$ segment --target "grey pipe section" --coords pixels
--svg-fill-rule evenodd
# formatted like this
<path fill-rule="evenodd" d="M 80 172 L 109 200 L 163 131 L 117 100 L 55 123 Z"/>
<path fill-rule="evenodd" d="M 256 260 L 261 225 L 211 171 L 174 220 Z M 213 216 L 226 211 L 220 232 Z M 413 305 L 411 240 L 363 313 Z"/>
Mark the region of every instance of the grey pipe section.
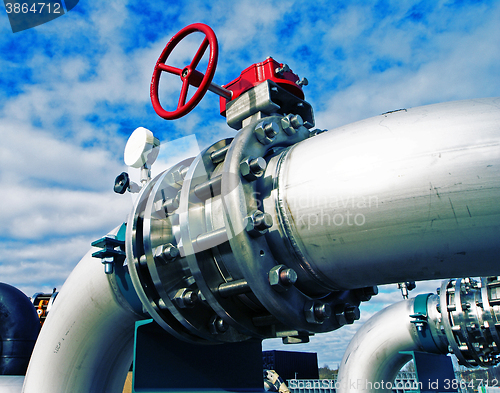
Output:
<path fill-rule="evenodd" d="M 295 268 L 299 274 L 299 281 L 334 289 L 349 289 L 396 282 L 476 275 L 483 276 L 496 274 L 500 242 L 500 98 L 489 98 L 432 105 L 388 113 L 329 131 L 303 141 L 283 154 L 276 176 L 278 180 L 276 208 L 285 238 L 296 257 Z"/>
<path fill-rule="evenodd" d="M 84 257 L 70 275 L 61 290 L 44 324 L 32 355 L 25 380 L 23 393 L 69 393 L 122 392 L 127 373 L 133 360 L 134 323 L 141 318 L 131 308 L 116 288 L 115 275 L 105 275 L 101 261 L 91 256 L 96 249 L 92 249 Z"/>
<path fill-rule="evenodd" d="M 373 393 L 393 391 L 389 388 L 394 381 L 397 373 L 405 363 L 412 359 L 411 355 L 399 353 L 403 351 L 418 351 L 423 349 L 419 344 L 415 326 L 410 321 L 410 316 L 413 312 L 413 298 L 399 302 L 388 307 L 376 314 L 365 323 L 354 336 L 347 348 L 341 362 L 337 381 L 338 393 L 361 392 Z"/>

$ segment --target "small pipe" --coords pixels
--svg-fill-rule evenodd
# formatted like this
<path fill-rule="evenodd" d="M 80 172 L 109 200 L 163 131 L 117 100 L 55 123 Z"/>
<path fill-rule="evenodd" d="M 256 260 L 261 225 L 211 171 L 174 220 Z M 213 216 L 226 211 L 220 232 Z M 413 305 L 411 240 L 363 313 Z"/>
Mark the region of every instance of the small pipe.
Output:
<path fill-rule="evenodd" d="M 388 307 L 376 314 L 365 323 L 354 336 L 347 348 L 341 362 L 337 381 L 338 393 L 361 392 L 367 393 L 388 391 L 392 390 L 374 390 L 372 386 L 387 386 L 387 382 L 392 383 L 397 373 L 403 365 L 411 359 L 411 355 L 401 353 L 401 351 L 416 351 L 424 349 L 419 344 L 415 327 L 410 317 L 413 313 L 413 305 L 414 299 L 410 299 L 399 302 Z M 442 353 L 436 348 L 436 353 Z"/>

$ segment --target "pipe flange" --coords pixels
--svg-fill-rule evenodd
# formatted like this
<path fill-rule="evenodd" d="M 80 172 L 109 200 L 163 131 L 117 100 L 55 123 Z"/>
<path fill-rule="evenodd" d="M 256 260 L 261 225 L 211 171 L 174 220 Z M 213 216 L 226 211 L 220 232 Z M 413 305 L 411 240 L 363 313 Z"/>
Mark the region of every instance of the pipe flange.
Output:
<path fill-rule="evenodd" d="M 226 283 L 239 279 L 231 270 L 226 267 L 226 254 L 230 254 L 231 250 L 227 242 L 228 238 L 222 220 L 218 222 L 212 217 L 223 202 L 220 193 L 220 184 L 227 178 L 240 179 L 239 171 L 233 174 L 220 173 L 222 166 L 219 161 L 212 158 L 220 156 L 217 152 L 229 150 L 231 139 L 220 141 L 203 151 L 194 161 L 186 175 L 181 193 L 181 202 L 179 208 L 180 235 L 183 251 L 190 271 L 206 302 L 212 310 L 210 315 L 204 315 L 205 323 L 203 328 L 206 333 L 208 339 L 225 342 L 236 342 L 246 340 L 251 336 L 265 338 L 262 328 L 254 326 L 252 319 L 246 309 L 236 297 L 224 297 L 214 289 Z M 211 321 L 214 317 L 214 313 L 223 321 L 227 327 L 224 331 L 214 330 Z"/>
<path fill-rule="evenodd" d="M 327 314 L 320 325 L 309 317 L 306 317 L 307 306 L 312 299 L 293 286 L 286 291 L 276 291 L 269 283 L 268 274 L 278 263 L 274 257 L 266 239 L 267 234 L 263 236 L 256 236 L 245 229 L 249 216 L 263 205 L 260 190 L 266 180 L 261 178 L 254 181 L 249 181 L 244 178 L 226 178 L 222 178 L 221 191 L 224 198 L 223 209 L 225 226 L 228 230 L 228 237 L 233 255 L 228 260 L 227 265 L 230 271 L 240 271 L 260 304 L 286 328 L 304 332 L 324 332 L 333 330 L 339 327 L 334 317 L 329 319 Z M 240 131 L 228 150 L 223 169 L 223 175 L 238 173 L 240 164 L 246 157 L 268 157 L 280 149 L 288 147 L 308 138 L 310 132 L 304 127 L 299 127 L 294 134 L 289 135 L 281 129 L 281 116 L 271 116 L 249 124 Z M 265 131 L 263 124 L 273 124 L 272 139 Z M 268 231 L 276 230 L 276 221 Z M 264 133 L 268 139 L 263 138 Z M 239 183 L 234 185 L 231 181 Z M 264 193 L 271 191 L 266 189 Z"/>
<path fill-rule="evenodd" d="M 164 300 L 160 294 L 162 287 L 155 278 L 156 264 L 149 241 L 144 238 L 144 215 L 149 202 L 149 209 L 153 205 L 154 195 L 153 190 L 158 190 L 159 185 L 182 165 L 188 165 L 191 161 L 187 160 L 158 175 L 141 189 L 136 202 L 128 219 L 126 233 L 126 241 L 125 246 L 128 265 L 132 283 L 145 311 L 164 329 L 177 338 L 185 341 L 202 342 L 198 335 L 192 334 L 171 312 L 172 308 L 168 307 L 168 297 L 163 293 Z M 144 246 L 145 240 L 148 246 Z"/>

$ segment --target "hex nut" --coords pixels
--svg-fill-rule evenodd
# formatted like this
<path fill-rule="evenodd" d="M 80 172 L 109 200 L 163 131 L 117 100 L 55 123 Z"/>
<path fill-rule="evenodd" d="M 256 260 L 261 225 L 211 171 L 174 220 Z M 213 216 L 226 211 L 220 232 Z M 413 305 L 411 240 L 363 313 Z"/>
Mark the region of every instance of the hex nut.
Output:
<path fill-rule="evenodd" d="M 344 314 L 344 304 L 339 304 L 341 305 L 337 305 L 334 310 L 335 319 L 339 327 L 341 327 L 347 324 L 347 321 Z"/>
<path fill-rule="evenodd" d="M 286 134 L 290 136 L 296 133 L 296 131 L 294 127 L 292 126 L 289 115 L 284 117 L 281 120 L 281 126 L 283 130 Z"/>
<path fill-rule="evenodd" d="M 170 181 L 173 185 L 174 184 L 182 185 L 184 180 L 186 167 L 181 165 L 181 166 L 169 174 L 169 183 Z"/>
<path fill-rule="evenodd" d="M 188 288 L 180 288 L 176 293 L 174 297 L 174 301 L 175 301 L 179 308 L 190 308 L 194 306 L 198 299 L 198 297 L 197 292 L 194 291 Z"/>
<path fill-rule="evenodd" d="M 272 217 L 269 213 L 265 213 L 259 210 L 254 210 L 250 215 L 245 218 L 244 226 L 246 231 L 253 237 L 257 237 L 265 234 L 268 230 L 273 225 L 273 221 Z"/>
<path fill-rule="evenodd" d="M 297 276 L 296 272 L 292 269 L 288 268 L 284 265 L 277 265 L 270 270 L 268 274 L 269 283 L 274 290 L 278 292 L 285 292 L 294 285 L 297 280 Z"/>
<path fill-rule="evenodd" d="M 156 248 L 154 252 L 154 258 L 155 260 L 160 259 L 164 261 L 164 262 L 168 262 L 174 260 L 180 254 L 179 249 L 170 243 L 162 245 Z"/>
<path fill-rule="evenodd" d="M 229 328 L 228 324 L 221 318 L 219 316 L 215 315 L 210 319 L 208 328 L 211 333 L 214 334 L 218 334 L 226 332 Z"/>
<path fill-rule="evenodd" d="M 331 316 L 331 309 L 330 304 L 311 301 L 306 302 L 304 310 L 306 321 L 310 323 L 321 324 L 327 319 Z"/>
<path fill-rule="evenodd" d="M 358 307 L 356 306 L 352 306 L 348 304 L 347 303 L 343 313 L 347 324 L 353 324 L 355 320 L 359 320 L 360 316 L 360 311 Z"/>
<path fill-rule="evenodd" d="M 240 171 L 242 176 L 248 181 L 253 181 L 262 176 L 267 166 L 266 161 L 261 157 L 253 158 L 255 157 L 246 157 L 240 164 Z"/>
<path fill-rule="evenodd" d="M 264 121 L 259 123 L 254 130 L 256 137 L 260 143 L 266 145 L 272 143 L 275 138 L 280 132 L 280 127 L 275 121 L 267 122 Z"/>
<path fill-rule="evenodd" d="M 368 286 L 370 287 L 359 288 L 355 290 L 356 295 L 359 299 L 359 300 L 363 302 L 368 301 L 374 296 L 378 294 L 378 287 L 376 286 Z"/>

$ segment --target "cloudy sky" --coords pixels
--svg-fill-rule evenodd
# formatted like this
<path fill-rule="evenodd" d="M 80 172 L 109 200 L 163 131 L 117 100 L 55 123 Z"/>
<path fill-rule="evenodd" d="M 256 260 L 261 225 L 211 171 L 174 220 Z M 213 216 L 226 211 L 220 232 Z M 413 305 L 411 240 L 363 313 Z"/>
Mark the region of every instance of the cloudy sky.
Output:
<path fill-rule="evenodd" d="M 197 144 L 202 148 L 221 138 L 234 135 L 218 112 L 218 97 L 209 92 L 195 110 L 182 119 L 168 122 L 158 117 L 152 108 L 149 96 L 149 84 L 155 61 L 172 35 L 188 24 L 200 22 L 210 25 L 217 34 L 220 48 L 219 60 L 214 82 L 224 84 L 236 78 L 243 69 L 270 56 L 287 64 L 302 77 L 307 77 L 306 98 L 314 107 L 317 127 L 329 129 L 392 110 L 446 101 L 493 96 L 500 94 L 500 1 L 446 0 L 427 1 L 405 0 L 353 1 L 194 0 L 190 1 L 81 1 L 72 11 L 46 24 L 13 34 L 5 11 L 0 12 L 0 280 L 20 288 L 27 294 L 59 288 L 93 241 L 124 221 L 131 207 L 131 197 L 112 193 L 114 178 L 126 168 L 123 162 L 123 150 L 129 134 L 140 125 L 151 129 L 162 142 L 174 141 L 184 137 L 190 150 Z M 314 337 L 310 344 L 289 348 L 272 339 L 264 344 L 265 349 L 318 351 L 320 364 L 337 365 L 349 340 L 359 325 L 377 310 L 401 297 L 398 290 L 389 285 L 363 309 L 361 322 L 336 332 Z M 165 106 L 177 99 L 176 87 L 162 86 Z M 175 56 L 180 61 L 190 60 L 196 47 L 189 44 Z M 420 292 L 434 291 L 437 283 L 420 283 L 417 288 Z M 177 148 L 162 149 L 168 160 L 180 154 Z"/>

